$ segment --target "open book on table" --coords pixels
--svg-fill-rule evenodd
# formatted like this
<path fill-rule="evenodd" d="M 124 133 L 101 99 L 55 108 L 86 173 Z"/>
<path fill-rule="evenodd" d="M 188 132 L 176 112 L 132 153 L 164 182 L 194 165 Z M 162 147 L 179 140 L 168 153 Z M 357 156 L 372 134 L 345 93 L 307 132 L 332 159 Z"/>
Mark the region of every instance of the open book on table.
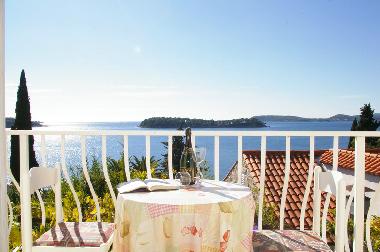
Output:
<path fill-rule="evenodd" d="M 147 179 L 143 180 L 137 179 L 133 179 L 133 180 L 119 184 L 117 187 L 119 193 L 125 193 L 135 191 L 141 189 L 145 189 L 149 191 L 164 190 L 172 190 L 179 189 L 179 183 L 173 180 L 155 179 Z"/>

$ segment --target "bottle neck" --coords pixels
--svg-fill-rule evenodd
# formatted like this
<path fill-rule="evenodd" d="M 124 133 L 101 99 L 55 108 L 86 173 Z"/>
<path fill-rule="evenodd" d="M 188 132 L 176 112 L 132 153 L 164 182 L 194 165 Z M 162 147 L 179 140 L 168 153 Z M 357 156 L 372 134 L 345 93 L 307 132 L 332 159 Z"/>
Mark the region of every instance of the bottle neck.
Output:
<path fill-rule="evenodd" d="M 185 146 L 191 148 L 192 147 L 191 136 L 189 133 L 187 136 L 186 134 L 186 137 Z"/>
<path fill-rule="evenodd" d="M 191 128 L 186 128 L 185 133 L 185 146 L 186 148 L 190 148 L 192 147 L 191 138 Z"/>

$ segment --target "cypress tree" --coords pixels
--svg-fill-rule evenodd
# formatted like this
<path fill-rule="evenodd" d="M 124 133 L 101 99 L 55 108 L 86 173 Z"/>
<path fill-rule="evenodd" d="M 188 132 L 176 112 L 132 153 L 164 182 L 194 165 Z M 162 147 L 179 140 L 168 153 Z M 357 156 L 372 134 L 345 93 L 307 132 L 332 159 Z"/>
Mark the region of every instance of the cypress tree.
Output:
<path fill-rule="evenodd" d="M 379 126 L 380 126 L 380 122 L 374 119 L 374 111 L 371 107 L 370 103 L 366 104 L 364 104 L 364 105 L 360 110 L 361 112 L 359 120 L 354 130 L 355 131 L 376 131 Z M 366 140 L 366 147 L 372 148 L 375 147 L 379 147 L 379 143 L 376 138 L 367 137 Z M 349 147 L 353 148 L 354 146 L 354 140 L 352 139 L 353 140 L 350 139 Z M 353 128 L 354 126 L 354 121 L 352 127 Z"/>
<path fill-rule="evenodd" d="M 14 124 L 11 129 L 14 130 L 32 130 L 32 125 L 30 109 L 30 103 L 24 70 L 22 70 L 20 78 L 20 84 L 18 88 L 17 96 L 16 107 L 15 111 L 16 115 Z M 20 161 L 19 136 L 11 136 L 11 151 L 10 164 L 11 170 L 15 178 L 19 182 L 20 180 Z M 29 168 L 38 166 L 35 155 L 34 146 L 34 137 L 29 135 Z"/>
<path fill-rule="evenodd" d="M 173 136 L 172 148 L 173 152 L 172 157 L 172 161 L 173 173 L 179 172 L 180 160 L 184 147 L 185 144 L 182 136 Z M 164 169 L 168 169 L 168 154 L 163 154 L 163 159 L 161 163 L 161 167 Z M 162 143 L 167 150 L 168 148 L 168 142 L 162 142 Z M 183 131 L 182 130 L 184 129 L 182 127 L 183 123 L 181 123 L 181 125 L 177 130 Z"/>
<path fill-rule="evenodd" d="M 380 126 L 380 122 L 374 119 L 374 111 L 371 107 L 370 103 L 366 104 L 364 104 L 364 106 L 359 110 L 361 110 L 361 114 L 360 119 L 358 125 L 359 130 L 372 131 L 376 131 L 379 126 Z"/>
<path fill-rule="evenodd" d="M 356 117 L 355 117 L 352 124 L 351 129 L 351 131 L 356 131 L 358 126 L 357 120 Z M 354 137 L 350 137 L 349 143 L 348 144 L 348 148 L 354 148 L 355 144 L 355 140 Z"/>

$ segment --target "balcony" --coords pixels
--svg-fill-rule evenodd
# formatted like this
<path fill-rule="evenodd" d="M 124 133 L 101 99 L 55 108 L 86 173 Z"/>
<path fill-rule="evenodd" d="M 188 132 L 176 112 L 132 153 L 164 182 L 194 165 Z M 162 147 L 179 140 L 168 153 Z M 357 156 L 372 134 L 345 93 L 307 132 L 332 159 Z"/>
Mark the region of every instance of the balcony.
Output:
<path fill-rule="evenodd" d="M 355 167 L 352 178 L 347 184 L 351 184 L 347 189 L 346 216 L 352 223 L 344 233 L 346 250 L 363 251 L 365 244 L 366 201 L 367 189 L 365 166 L 365 137 L 380 137 L 380 132 L 312 131 L 194 131 L 193 132 L 193 146 L 203 137 L 213 138 L 213 164 L 210 168 L 210 179 L 223 180 L 220 171 L 220 140 L 225 137 L 231 137 L 237 140 L 237 155 L 232 153 L 227 155 L 236 155 L 236 164 L 225 179 L 238 183 L 248 184 L 256 196 L 256 217 L 254 229 L 261 230 L 267 227 L 282 230 L 292 228 L 300 230 L 313 230 L 334 249 L 335 237 L 328 229 L 334 220 L 334 215 L 329 208 L 331 199 L 329 195 L 323 196 L 322 215 L 322 229 L 316 228 L 314 220 L 310 216 L 314 199 L 311 195 L 313 175 L 317 150 L 315 150 L 315 139 L 319 137 L 328 137 L 333 140 L 331 170 L 338 170 L 339 150 L 339 142 L 340 138 L 355 137 Z M 34 237 L 48 229 L 55 221 L 52 213 L 54 202 L 48 202 L 52 195 L 52 190 L 38 190 L 30 198 L 30 179 L 28 169 L 28 136 L 33 135 L 38 146 L 41 167 L 47 165 L 49 147 L 46 139 L 53 137 L 59 140 L 59 162 L 62 175 L 62 199 L 64 207 L 64 219 L 70 221 L 104 221 L 113 222 L 116 198 L 115 189 L 116 184 L 125 180 L 129 180 L 135 176 L 154 176 L 152 164 L 151 139 L 157 136 L 168 140 L 167 155 L 168 164 L 167 169 L 163 174 L 172 179 L 175 171 L 172 164 L 173 156 L 173 137 L 185 135 L 182 131 L 153 130 L 141 131 L 136 130 L 62 131 L 31 130 L 33 131 L 7 131 L 8 138 L 12 135 L 18 135 L 20 143 L 20 185 L 10 176 L 8 191 L 9 230 L 11 247 L 15 249 L 22 244 L 24 251 L 29 251 Z M 278 217 L 278 222 L 271 226 L 267 223 L 268 211 L 268 188 L 266 183 L 273 179 L 268 175 L 275 164 L 267 160 L 272 152 L 267 149 L 267 139 L 280 137 L 285 138 L 285 146 L 282 152 L 283 166 L 278 174 L 280 183 L 275 186 L 277 200 L 273 201 L 278 205 L 273 206 L 273 214 Z M 290 207 L 289 195 L 291 194 L 294 171 L 302 171 L 294 165 L 291 140 L 298 137 L 308 137 L 310 145 L 302 176 L 305 178 L 301 184 L 301 190 L 297 190 L 298 204 L 294 204 Z M 125 160 L 129 160 L 129 152 L 135 146 L 129 146 L 129 137 L 145 137 L 146 172 L 137 174 Z M 75 172 L 68 167 L 66 159 L 66 143 L 68 138 L 76 140 L 80 150 L 81 164 Z M 107 157 L 107 139 L 116 136 L 122 139 L 122 162 L 111 162 Z M 90 163 L 87 157 L 86 140 L 89 136 L 101 139 L 101 160 Z M 243 141 L 250 141 L 252 137 L 260 139 L 260 149 L 253 152 L 243 150 Z M 19 220 L 20 208 L 29 218 Z M 13 202 L 9 199 L 18 199 L 17 194 L 21 195 L 19 202 Z M 80 184 L 78 177 L 81 177 L 85 185 Z M 18 235 L 22 233 L 22 242 Z M 294 215 L 294 211 L 300 214 Z"/>

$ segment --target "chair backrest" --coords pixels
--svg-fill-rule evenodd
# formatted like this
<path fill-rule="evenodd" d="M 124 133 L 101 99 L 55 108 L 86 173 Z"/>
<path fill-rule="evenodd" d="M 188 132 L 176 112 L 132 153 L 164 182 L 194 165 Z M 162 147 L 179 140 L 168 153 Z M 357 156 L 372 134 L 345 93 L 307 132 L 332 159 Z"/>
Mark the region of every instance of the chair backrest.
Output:
<path fill-rule="evenodd" d="M 321 193 L 326 192 L 335 196 L 336 202 L 336 214 L 335 219 L 336 223 L 335 228 L 335 247 L 336 251 L 344 251 L 346 222 L 345 221 L 346 188 L 346 184 L 344 180 L 343 174 L 337 171 L 329 171 L 323 172 L 321 167 L 317 166 L 314 171 L 314 188 L 313 211 L 313 230 L 316 234 L 320 235 L 321 219 L 320 220 L 321 208 Z M 327 213 L 327 209 L 324 209 L 325 213 Z M 324 220 L 324 225 L 326 225 L 326 220 Z M 326 217 L 326 214 L 323 216 Z M 328 207 L 328 205 L 324 207 Z"/>
<path fill-rule="evenodd" d="M 371 215 L 380 216 L 380 181 L 376 188 L 376 190 L 371 198 L 370 203 L 369 212 L 368 210 L 368 215 Z"/>
<path fill-rule="evenodd" d="M 380 216 L 380 182 L 379 182 L 376 188 L 376 190 L 370 200 L 370 204 L 367 216 L 366 225 L 366 238 L 368 251 L 371 252 L 373 251 L 371 242 L 370 235 L 371 220 L 372 216 Z"/>
<path fill-rule="evenodd" d="M 51 186 L 55 194 L 55 199 L 56 221 L 57 223 L 63 221 L 63 213 L 61 197 L 61 175 L 60 166 L 58 165 L 55 167 L 34 167 L 30 169 L 30 190 L 32 194 L 37 190 L 43 188 Z"/>

